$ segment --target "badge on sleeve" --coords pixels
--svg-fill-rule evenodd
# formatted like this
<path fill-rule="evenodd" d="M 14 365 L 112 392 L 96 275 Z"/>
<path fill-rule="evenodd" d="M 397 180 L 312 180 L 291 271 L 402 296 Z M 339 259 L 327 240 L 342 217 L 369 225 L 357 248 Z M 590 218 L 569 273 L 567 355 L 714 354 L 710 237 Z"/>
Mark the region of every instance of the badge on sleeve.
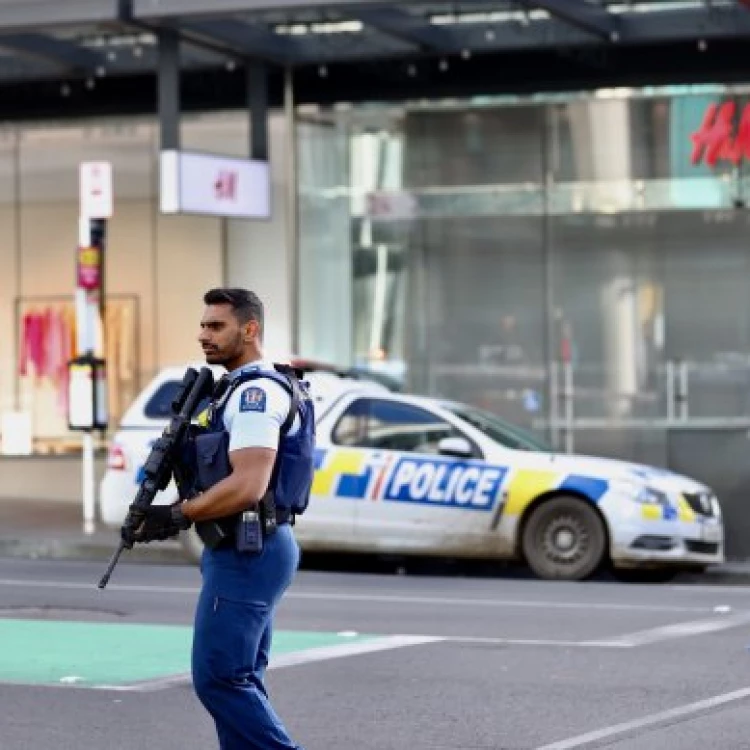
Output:
<path fill-rule="evenodd" d="M 259 412 L 266 412 L 266 394 L 264 390 L 258 387 L 251 387 L 242 392 L 241 395 L 239 408 L 240 412 L 246 412 L 250 411 Z"/>

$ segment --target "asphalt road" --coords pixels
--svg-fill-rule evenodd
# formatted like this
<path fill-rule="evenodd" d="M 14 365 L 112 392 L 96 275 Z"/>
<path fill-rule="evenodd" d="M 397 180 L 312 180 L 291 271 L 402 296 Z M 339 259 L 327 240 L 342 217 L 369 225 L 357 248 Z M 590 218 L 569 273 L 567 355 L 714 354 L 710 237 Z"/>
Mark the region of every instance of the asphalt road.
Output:
<path fill-rule="evenodd" d="M 277 623 L 277 645 L 267 683 L 275 705 L 305 750 L 568 750 L 603 747 L 619 750 L 738 750 L 750 747 L 750 652 L 750 588 L 689 585 L 636 586 L 605 582 L 565 584 L 513 579 L 382 575 L 302 571 L 283 603 Z M 185 566 L 120 565 L 106 591 L 96 590 L 102 564 L 0 559 L 0 747 L 4 750 L 147 750 L 203 750 L 216 747 L 212 723 L 194 696 L 181 667 L 189 663 L 189 630 L 199 583 L 198 570 Z"/>

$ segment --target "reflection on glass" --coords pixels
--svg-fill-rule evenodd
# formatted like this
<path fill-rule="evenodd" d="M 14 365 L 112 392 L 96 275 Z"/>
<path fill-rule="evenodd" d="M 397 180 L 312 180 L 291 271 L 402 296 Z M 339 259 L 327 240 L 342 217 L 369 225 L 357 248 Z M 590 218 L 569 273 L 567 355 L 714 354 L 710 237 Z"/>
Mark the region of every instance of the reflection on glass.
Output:
<path fill-rule="evenodd" d="M 538 436 L 515 425 L 511 424 L 489 412 L 461 404 L 447 402 L 441 405 L 447 410 L 485 434 L 493 440 L 507 448 L 535 452 L 554 452 L 552 446 Z"/>

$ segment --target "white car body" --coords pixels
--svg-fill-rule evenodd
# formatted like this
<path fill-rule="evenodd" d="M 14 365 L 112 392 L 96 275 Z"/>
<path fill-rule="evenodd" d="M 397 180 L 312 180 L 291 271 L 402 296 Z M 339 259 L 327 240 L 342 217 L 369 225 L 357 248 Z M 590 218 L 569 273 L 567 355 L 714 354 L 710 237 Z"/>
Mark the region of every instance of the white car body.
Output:
<path fill-rule="evenodd" d="M 505 444 L 455 413 L 471 408 L 437 399 L 394 393 L 379 385 L 314 372 L 308 376 L 316 403 L 317 430 L 316 473 L 308 511 L 296 521 L 295 531 L 302 550 L 347 551 L 477 558 L 513 559 L 521 555 L 521 537 L 529 514 L 542 503 L 563 496 L 576 498 L 595 509 L 606 530 L 606 550 L 615 567 L 703 567 L 724 562 L 724 533 L 720 507 L 710 488 L 690 478 L 661 469 L 611 459 L 514 449 Z M 138 472 L 148 454 L 151 442 L 160 436 L 167 420 L 146 415 L 145 407 L 164 384 L 178 382 L 185 371 L 175 368 L 159 373 L 128 410 L 110 448 L 110 464 L 100 489 L 101 519 L 110 526 L 120 526 L 137 489 Z M 433 419 L 438 433 L 448 426 L 474 448 L 476 458 L 440 455 L 435 445 L 425 451 L 342 445 L 336 430 L 345 416 L 357 424 L 358 399 L 375 399 L 379 409 L 416 407 L 428 421 L 403 428 L 403 435 L 429 435 Z M 400 431 L 386 428 L 368 439 L 398 440 Z M 156 502 L 173 502 L 177 492 L 172 484 Z"/>

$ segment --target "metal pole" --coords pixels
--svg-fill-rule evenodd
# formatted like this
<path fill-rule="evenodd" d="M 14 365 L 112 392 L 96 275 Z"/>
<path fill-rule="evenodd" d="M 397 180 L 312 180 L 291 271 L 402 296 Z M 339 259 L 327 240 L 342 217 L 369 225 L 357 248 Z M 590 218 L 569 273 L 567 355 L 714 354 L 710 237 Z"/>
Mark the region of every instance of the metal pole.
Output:
<path fill-rule="evenodd" d="M 549 407 L 550 429 L 550 437 L 552 445 L 557 449 L 559 446 L 559 400 L 560 396 L 559 389 L 559 365 L 556 361 L 550 362 L 550 381 L 549 396 L 550 402 Z"/>
<path fill-rule="evenodd" d="M 92 534 L 95 530 L 95 478 L 94 455 L 94 444 L 92 431 L 88 430 L 83 433 L 83 444 L 82 449 L 83 453 L 82 474 L 83 505 L 84 521 L 83 528 L 85 534 Z"/>
<path fill-rule="evenodd" d="M 564 365 L 564 384 L 566 435 L 565 444 L 566 453 L 572 454 L 574 450 L 574 394 L 573 371 L 572 363 L 566 362 Z"/>
<path fill-rule="evenodd" d="M 284 95 L 286 130 L 286 151 L 287 167 L 286 171 L 287 191 L 287 204 L 286 219 L 289 277 L 290 342 L 293 353 L 299 353 L 300 335 L 299 273 L 300 269 L 298 177 L 298 162 L 294 83 L 294 74 L 291 66 L 285 69 Z"/>
<path fill-rule="evenodd" d="M 675 420 L 675 379 L 674 362 L 670 359 L 666 364 L 666 396 L 667 402 L 666 406 L 667 412 L 667 419 L 669 425 Z"/>
<path fill-rule="evenodd" d="M 558 404 L 554 403 L 558 397 L 557 370 L 557 362 L 556 358 L 558 349 L 555 322 L 553 235 L 550 196 L 554 181 L 555 160 L 552 139 L 555 129 L 555 111 L 552 104 L 544 107 L 544 132 L 542 136 L 542 167 L 544 179 L 543 190 L 543 217 L 542 236 L 544 300 L 544 316 L 545 320 L 543 334 L 544 360 L 547 364 L 547 398 L 549 402 L 548 412 L 551 422 L 549 436 L 552 443 L 556 448 L 559 436 L 557 427 L 554 423 L 558 413 Z"/>
<path fill-rule="evenodd" d="M 688 363 L 684 361 L 680 361 L 679 382 L 680 420 L 688 420 L 688 405 L 689 377 Z"/>
<path fill-rule="evenodd" d="M 82 288 L 76 288 L 76 307 L 78 334 L 78 350 L 92 360 L 97 353 L 98 344 L 103 347 L 103 341 L 98 343 L 96 319 L 100 320 L 100 329 L 104 328 L 101 301 L 104 294 L 102 269 L 104 262 L 104 248 L 106 240 L 106 221 L 82 215 L 79 220 L 79 244 L 83 247 L 98 247 L 100 252 L 99 261 L 100 267 L 99 288 L 95 293 Z M 85 429 L 82 438 L 82 478 L 83 528 L 85 534 L 93 534 L 95 529 L 96 498 L 93 429 Z M 96 421 L 96 400 L 92 404 L 92 423 Z M 92 400 L 96 386 L 95 376 L 92 370 Z"/>

